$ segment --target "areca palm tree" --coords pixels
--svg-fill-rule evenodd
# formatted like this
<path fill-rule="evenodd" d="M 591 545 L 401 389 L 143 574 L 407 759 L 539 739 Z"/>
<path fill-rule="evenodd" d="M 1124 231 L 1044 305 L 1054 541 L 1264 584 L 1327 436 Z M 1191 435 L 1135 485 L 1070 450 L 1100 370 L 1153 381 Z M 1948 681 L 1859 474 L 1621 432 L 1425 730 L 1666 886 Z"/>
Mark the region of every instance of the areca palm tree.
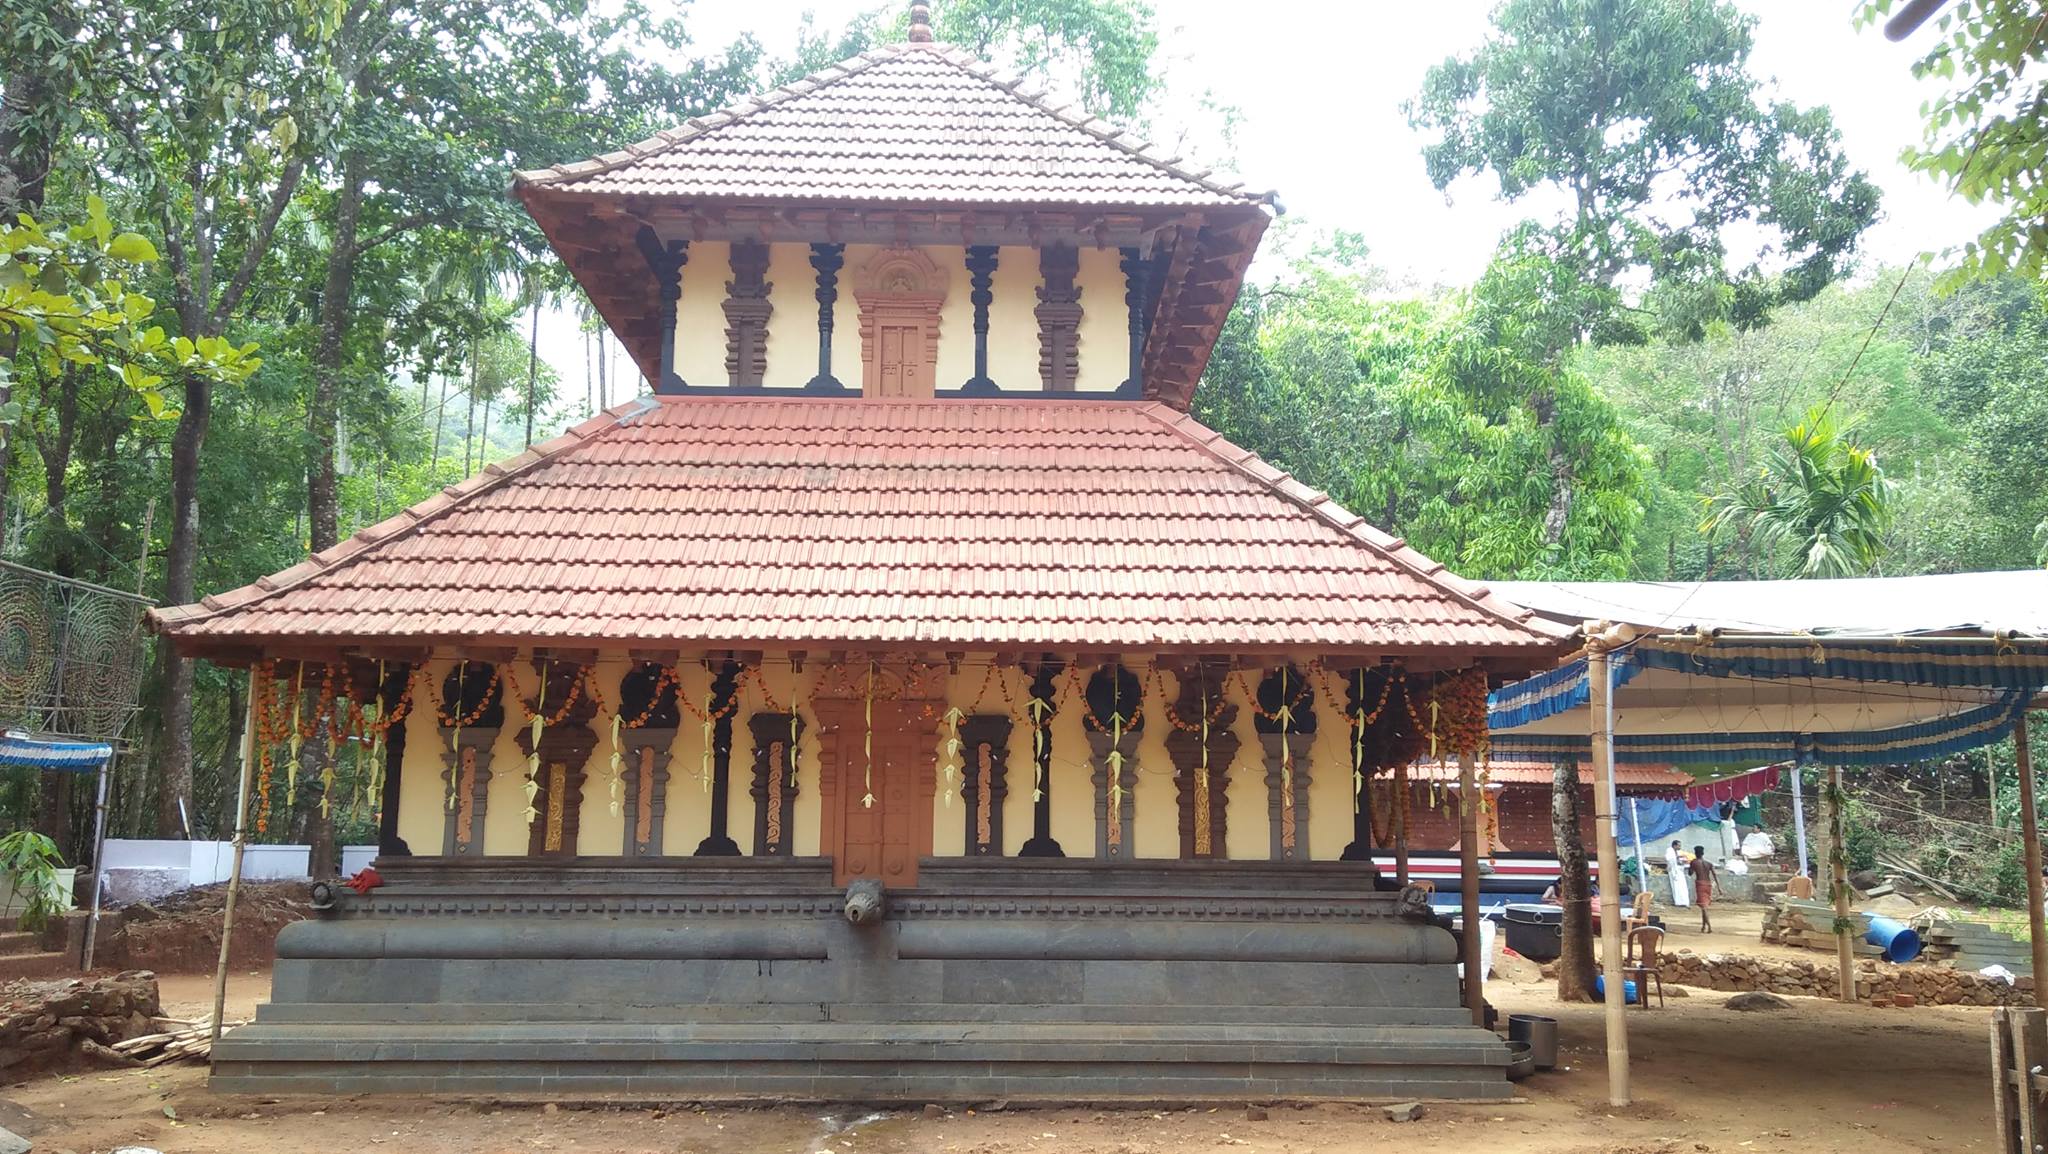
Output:
<path fill-rule="evenodd" d="M 1711 534 L 1734 531 L 1765 550 L 1797 556 L 1797 577 L 1849 576 L 1870 572 L 1882 557 L 1892 514 L 1893 485 L 1877 462 L 1875 451 L 1852 442 L 1849 423 L 1836 421 L 1825 405 L 1816 407 L 1778 438 L 1757 478 L 1706 499 L 1709 514 L 1701 530 Z"/>

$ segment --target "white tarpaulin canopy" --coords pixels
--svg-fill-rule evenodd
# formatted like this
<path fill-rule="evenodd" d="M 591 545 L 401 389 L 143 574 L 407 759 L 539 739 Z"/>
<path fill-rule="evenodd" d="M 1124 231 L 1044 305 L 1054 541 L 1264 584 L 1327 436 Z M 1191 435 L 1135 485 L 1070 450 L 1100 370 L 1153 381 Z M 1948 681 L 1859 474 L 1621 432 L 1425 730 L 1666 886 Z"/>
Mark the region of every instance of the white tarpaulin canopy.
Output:
<path fill-rule="evenodd" d="M 1574 625 L 1606 622 L 1629 626 L 1639 640 L 1613 651 L 1614 756 L 1618 762 L 1721 763 L 1764 760 L 1846 765 L 1886 764 L 1940 757 L 2005 738 L 2027 704 L 2048 680 L 2048 570 L 1909 577 L 1802 581 L 1686 582 L 1509 582 L 1495 586 L 1498 593 L 1543 615 Z M 1493 695 L 1489 716 L 1496 751 L 1521 756 L 1585 756 L 1589 745 L 1587 662 L 1580 656 L 1547 673 L 1504 687 Z"/>

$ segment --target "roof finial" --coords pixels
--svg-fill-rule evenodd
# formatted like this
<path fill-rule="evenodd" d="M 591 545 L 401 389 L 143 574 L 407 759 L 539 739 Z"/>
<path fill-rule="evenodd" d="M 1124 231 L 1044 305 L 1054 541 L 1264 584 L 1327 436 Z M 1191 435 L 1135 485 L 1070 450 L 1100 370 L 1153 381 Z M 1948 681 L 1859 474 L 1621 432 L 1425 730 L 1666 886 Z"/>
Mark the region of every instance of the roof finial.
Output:
<path fill-rule="evenodd" d="M 930 25 L 930 9 L 925 0 L 913 0 L 910 9 L 910 26 L 907 40 L 912 43 L 933 43 L 933 36 Z"/>

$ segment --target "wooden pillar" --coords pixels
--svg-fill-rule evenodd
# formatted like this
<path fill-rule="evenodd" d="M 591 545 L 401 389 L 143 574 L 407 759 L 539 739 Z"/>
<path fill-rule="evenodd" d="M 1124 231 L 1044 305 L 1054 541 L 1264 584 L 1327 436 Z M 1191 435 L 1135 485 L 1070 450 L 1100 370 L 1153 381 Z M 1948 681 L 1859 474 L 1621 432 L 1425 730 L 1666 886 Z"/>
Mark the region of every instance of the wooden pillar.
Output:
<path fill-rule="evenodd" d="M 665 246 L 651 227 L 643 226 L 635 234 L 636 244 L 656 278 L 660 301 L 658 317 L 661 339 L 658 380 L 653 383 L 656 392 L 674 391 L 686 385 L 675 372 L 675 360 L 677 317 L 681 292 L 680 281 L 683 268 L 687 264 L 689 241 L 684 239 L 671 240 Z"/>
<path fill-rule="evenodd" d="M 2023 710 L 2014 734 L 2015 750 L 2020 791 L 2020 800 L 2029 903 L 2028 920 L 2031 945 L 2035 1005 L 2044 1006 L 2043 982 L 2048 982 L 2048 932 L 2044 932 L 2044 888 L 2042 852 L 2035 794 L 2036 786 L 2031 759 L 2026 715 Z"/>
<path fill-rule="evenodd" d="M 1853 1004 L 1856 1000 L 1856 980 L 1853 948 L 1855 936 L 1849 927 L 1852 919 L 1846 852 L 1845 797 L 1841 767 L 1831 765 L 1828 769 L 1828 786 L 1826 796 L 1830 841 L 1829 858 L 1831 865 L 1831 892 L 1835 914 L 1838 973 L 1838 997 L 1841 1002 Z"/>
<path fill-rule="evenodd" d="M 974 374 L 959 390 L 964 396 L 993 396 L 1000 391 L 988 374 L 989 309 L 992 302 L 992 277 L 998 266 L 998 247 L 988 245 L 976 245 L 966 248 L 965 266 L 970 275 L 970 301 L 973 311 L 974 351 Z"/>
<path fill-rule="evenodd" d="M 1057 678 L 1062 671 L 1061 662 L 1048 658 L 1036 664 L 1028 691 L 1031 699 L 1026 704 L 1027 720 L 1033 727 L 1033 834 L 1018 851 L 1020 857 L 1064 857 L 1063 849 L 1051 833 L 1051 720 L 1055 711 L 1058 691 Z"/>
<path fill-rule="evenodd" d="M 710 707 L 715 717 L 712 740 L 712 792 L 710 804 L 710 830 L 695 852 L 695 856 L 739 856 L 741 851 L 728 831 L 728 824 L 733 715 L 736 711 L 732 703 L 737 692 L 740 665 L 728 659 L 721 664 L 712 681 Z"/>
<path fill-rule="evenodd" d="M 401 718 L 388 726 L 384 736 L 384 767 L 379 805 L 378 856 L 410 855 L 410 847 L 399 837 L 398 826 L 402 774 L 408 722 L 406 718 Z M 386 672 L 385 679 L 377 689 L 379 718 L 388 718 L 398 705 L 414 672 L 413 665 L 395 662 Z"/>
<path fill-rule="evenodd" d="M 1480 921 L 1480 888 L 1478 852 L 1479 827 L 1478 818 L 1483 799 L 1479 797 L 1473 754 L 1462 750 L 1459 755 L 1460 813 L 1461 908 L 1463 929 L 1461 936 L 1466 998 L 1475 1026 L 1485 1026 L 1484 967 Z"/>
<path fill-rule="evenodd" d="M 245 720 L 242 743 L 238 751 L 239 769 L 231 871 L 225 899 L 219 951 L 214 979 L 214 1002 L 209 1033 L 210 1045 L 217 1045 L 222 1033 L 232 932 L 246 847 L 246 823 L 251 787 L 252 765 L 257 759 L 254 747 L 257 728 L 257 665 L 252 663 L 248 677 L 248 714 Z"/>
<path fill-rule="evenodd" d="M 1083 312 L 1079 300 L 1082 290 L 1074 283 L 1078 272 L 1078 249 L 1068 244 L 1051 244 L 1040 249 L 1041 286 L 1037 291 L 1039 304 L 1034 311 L 1039 325 L 1041 386 L 1045 392 L 1070 392 L 1075 389 L 1078 376 L 1078 328 Z"/>
<path fill-rule="evenodd" d="M 1120 248 L 1120 267 L 1126 281 L 1126 299 L 1129 347 L 1128 352 L 1128 373 L 1118 392 L 1134 396 L 1141 395 L 1143 353 L 1146 334 L 1146 311 L 1150 266 L 1137 247 Z"/>
<path fill-rule="evenodd" d="M 733 278 L 727 285 L 728 296 L 722 307 L 727 320 L 725 365 L 730 386 L 760 386 L 766 382 L 768 326 L 773 313 L 772 285 L 764 280 L 770 259 L 769 246 L 756 240 L 737 240 L 729 248 L 729 265 Z"/>
<path fill-rule="evenodd" d="M 818 372 L 805 386 L 810 392 L 845 392 L 847 387 L 832 374 L 832 350 L 838 274 L 843 265 L 844 244 L 812 243 L 810 261 L 817 275 L 815 295 L 818 305 Z"/>
<path fill-rule="evenodd" d="M 1587 672 L 1590 694 L 1591 749 L 1595 774 L 1594 798 L 1598 869 L 1598 902 L 1600 914 L 1608 1070 L 1611 1104 L 1618 1107 L 1630 1104 L 1630 1081 L 1618 859 L 1616 838 L 1610 657 L 1606 645 L 1596 640 L 1589 645 Z"/>
<path fill-rule="evenodd" d="M 1397 883 L 1404 888 L 1410 881 L 1407 820 L 1410 799 L 1407 766 L 1400 765 L 1395 767 L 1393 774 L 1393 789 L 1390 803 L 1392 808 L 1389 819 L 1394 828 L 1395 870 Z"/>

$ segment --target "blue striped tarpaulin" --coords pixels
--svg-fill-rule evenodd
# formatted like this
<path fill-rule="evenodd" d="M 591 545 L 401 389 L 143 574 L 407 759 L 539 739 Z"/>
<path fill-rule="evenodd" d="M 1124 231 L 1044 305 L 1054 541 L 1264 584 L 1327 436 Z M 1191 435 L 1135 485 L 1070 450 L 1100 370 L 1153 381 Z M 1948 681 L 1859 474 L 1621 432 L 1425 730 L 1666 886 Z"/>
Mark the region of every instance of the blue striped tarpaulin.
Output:
<path fill-rule="evenodd" d="M 113 750 L 111 744 L 40 739 L 10 731 L 0 736 L 0 765 L 62 771 L 93 772 L 112 757 Z"/>

